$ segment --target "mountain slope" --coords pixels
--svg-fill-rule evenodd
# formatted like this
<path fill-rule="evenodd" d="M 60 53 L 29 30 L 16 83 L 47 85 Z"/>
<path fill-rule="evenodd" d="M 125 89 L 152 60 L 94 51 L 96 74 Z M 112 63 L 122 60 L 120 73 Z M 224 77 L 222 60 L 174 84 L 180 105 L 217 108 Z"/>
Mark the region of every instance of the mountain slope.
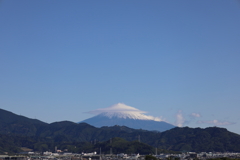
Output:
<path fill-rule="evenodd" d="M 31 119 L 23 116 L 17 115 L 11 112 L 1 109 L 0 110 L 0 133 L 7 134 L 11 133 L 12 134 L 28 135 L 29 136 L 35 135 L 37 130 L 40 126 L 44 126 L 48 124 L 36 119 Z"/>
<path fill-rule="evenodd" d="M 112 148 L 112 153 L 116 154 L 118 153 L 122 153 L 133 154 L 131 153 L 147 154 L 154 153 L 155 149 L 151 146 L 137 141 L 127 141 L 121 138 L 116 137 L 116 138 L 111 139 L 111 143 L 110 141 L 106 141 L 101 143 L 97 143 L 94 147 L 95 150 L 98 150 L 98 148 L 101 148 L 103 154 L 104 152 L 105 154 L 110 152 L 109 148 Z"/>
<path fill-rule="evenodd" d="M 114 137 L 119 137 L 127 140 L 128 141 L 132 141 L 140 139 L 140 141 L 149 145 L 162 149 L 177 151 L 193 151 L 198 152 L 205 151 L 209 152 L 216 151 L 220 151 L 222 152 L 227 151 L 236 152 L 240 152 L 240 135 L 230 132 L 226 128 L 210 127 L 205 129 L 197 128 L 187 128 L 189 127 L 179 128 L 178 127 L 162 132 L 157 132 L 142 130 L 137 130 L 131 129 L 127 127 L 119 126 L 96 128 L 85 123 L 77 124 L 70 124 L 63 127 L 56 123 L 48 126 L 50 127 L 44 131 L 42 131 L 40 136 L 45 137 L 49 137 L 55 142 L 65 142 L 69 141 L 82 142 L 91 142 L 95 141 L 99 142 L 106 141 Z"/>
<path fill-rule="evenodd" d="M 174 125 L 164 122 L 160 118 L 147 115 L 143 114 L 147 112 L 145 112 L 133 107 L 126 105 L 122 103 L 118 103 L 107 108 L 98 109 L 94 111 L 90 111 L 89 113 L 96 114 L 98 114 L 97 115 L 91 118 L 81 121 L 87 123 L 96 127 L 111 126 L 117 125 L 130 127 L 131 128 L 137 129 L 141 129 L 153 131 L 163 131 L 168 130 L 175 127 Z"/>
<path fill-rule="evenodd" d="M 162 133 L 160 137 L 155 142 L 156 146 L 161 147 L 159 148 L 169 149 L 177 151 L 193 151 L 198 152 L 202 151 L 213 152 L 213 151 L 224 152 L 228 151 L 235 152 L 239 152 L 240 150 L 240 135 L 230 132 L 226 129 L 225 128 L 211 127 L 205 129 L 184 127 L 185 128 L 175 128 L 168 131 Z"/>
<path fill-rule="evenodd" d="M 165 131 L 173 128 L 176 127 L 168 123 L 162 121 L 146 120 L 138 119 L 128 118 L 126 115 L 126 118 L 119 118 L 119 116 L 116 116 L 108 117 L 103 114 L 101 114 L 94 117 L 81 121 L 87 123 L 96 127 L 109 126 L 119 125 L 120 126 L 126 126 L 130 128 L 138 129 L 142 129 L 152 131 Z"/>
<path fill-rule="evenodd" d="M 160 131 L 160 132 L 168 130 L 174 128 L 175 126 L 165 122 L 161 121 L 156 121 L 152 120 L 150 116 L 148 116 L 141 114 L 122 113 L 118 113 L 110 114 L 106 112 L 101 114 L 100 114 L 91 118 L 87 119 L 81 122 L 84 122 L 96 127 L 111 126 L 117 125 L 130 127 L 131 128 L 138 129 L 142 129 L 152 131 Z"/>
<path fill-rule="evenodd" d="M 38 151 L 50 150 L 54 150 L 54 145 L 63 146 L 68 144 L 74 146 L 81 146 L 81 148 L 90 149 L 92 148 L 88 146 L 93 144 L 93 142 L 99 143 L 106 141 L 115 137 L 119 137 L 124 139 L 128 141 L 138 141 L 138 140 L 151 146 L 163 150 L 183 151 L 206 152 L 224 152 L 228 151 L 233 152 L 240 152 L 240 135 L 230 132 L 223 128 L 212 127 L 204 129 L 198 128 L 190 128 L 186 127 L 182 128 L 176 128 L 163 132 L 153 132 L 149 131 L 137 130 L 125 129 L 125 127 L 118 126 L 97 128 L 91 126 L 87 124 L 70 124 L 67 126 L 64 121 L 65 127 L 61 127 L 61 122 L 58 124 L 54 124 L 49 128 L 43 131 L 41 135 L 33 137 L 26 136 L 22 137 L 13 135 L 0 135 L 0 151 L 4 151 L 6 149 L 16 151 L 16 147 L 26 147 L 31 148 Z M 8 148 L 6 148 L 5 144 L 8 144 Z M 116 145 L 117 146 L 113 146 L 117 148 L 121 147 Z M 100 146 L 91 146 L 95 148 Z"/>
<path fill-rule="evenodd" d="M 129 141 L 134 141 L 139 140 L 142 142 L 157 148 L 178 151 L 194 151 L 198 152 L 203 151 L 222 151 L 240 152 L 240 135 L 230 132 L 226 128 L 210 127 L 205 129 L 197 128 L 190 128 L 186 127 L 182 128 L 177 127 L 163 132 L 157 132 L 138 129 L 133 129 L 123 126 L 104 127 L 98 128 L 85 123 L 80 123 L 80 124 L 67 121 L 51 123 L 50 125 L 37 120 L 31 119 L 2 110 L 0 110 L 0 150 L 3 152 L 5 144 L 11 144 L 13 150 L 17 150 L 15 146 L 27 147 L 39 150 L 54 149 L 55 144 L 78 143 L 86 142 L 87 143 L 95 141 L 98 142 L 103 142 L 115 137 L 119 137 Z M 11 147 L 7 149 L 11 151 Z"/>
<path fill-rule="evenodd" d="M 17 121 L 20 122 L 26 122 L 32 124 L 47 124 L 43 122 L 36 119 L 32 119 L 19 115 L 13 113 L 2 109 L 0 109 L 0 123 L 11 124 Z"/>

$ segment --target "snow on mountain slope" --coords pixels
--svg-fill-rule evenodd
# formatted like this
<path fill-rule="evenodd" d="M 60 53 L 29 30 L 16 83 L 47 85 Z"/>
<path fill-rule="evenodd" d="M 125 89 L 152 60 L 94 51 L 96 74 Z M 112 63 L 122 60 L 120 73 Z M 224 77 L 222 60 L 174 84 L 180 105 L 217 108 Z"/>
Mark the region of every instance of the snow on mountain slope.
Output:
<path fill-rule="evenodd" d="M 87 123 L 96 127 L 108 126 L 112 126 L 116 125 L 125 126 L 136 129 L 155 130 L 160 131 L 164 131 L 175 127 L 176 126 L 170 124 L 163 121 L 159 118 L 151 116 L 145 115 L 146 112 L 142 111 L 130 106 L 128 106 L 122 103 L 119 103 L 114 105 L 107 108 L 98 109 L 93 111 L 88 112 L 97 115 L 93 117 L 82 121 L 83 122 Z"/>
<path fill-rule="evenodd" d="M 100 114 L 99 115 L 99 116 L 103 116 L 107 117 L 111 119 L 112 118 L 119 118 L 128 119 L 143 120 L 148 120 L 161 121 L 160 119 L 150 116 L 145 115 L 140 113 L 136 113 L 120 112 L 104 112 Z"/>

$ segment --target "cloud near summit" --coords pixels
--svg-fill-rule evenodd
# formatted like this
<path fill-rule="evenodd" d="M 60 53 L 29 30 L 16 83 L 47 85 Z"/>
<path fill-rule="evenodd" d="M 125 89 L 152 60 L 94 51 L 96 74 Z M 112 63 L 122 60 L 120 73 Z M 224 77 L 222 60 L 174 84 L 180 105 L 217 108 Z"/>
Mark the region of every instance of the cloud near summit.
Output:
<path fill-rule="evenodd" d="M 103 113 L 128 113 L 133 114 L 144 117 L 148 119 L 150 119 L 156 121 L 164 121 L 166 120 L 161 117 L 155 117 L 143 114 L 146 113 L 147 113 L 147 112 L 139 110 L 139 109 L 126 105 L 123 103 L 120 103 L 116 104 L 106 108 L 97 109 L 92 111 L 86 112 L 87 113 L 88 113 L 96 115 Z"/>
<path fill-rule="evenodd" d="M 95 115 L 107 112 L 126 112 L 137 113 L 141 114 L 144 113 L 148 113 L 144 111 L 142 111 L 140 110 L 130 106 L 128 106 L 123 103 L 120 103 L 116 104 L 106 108 L 102 108 L 87 112 L 85 113 L 95 114 Z"/>

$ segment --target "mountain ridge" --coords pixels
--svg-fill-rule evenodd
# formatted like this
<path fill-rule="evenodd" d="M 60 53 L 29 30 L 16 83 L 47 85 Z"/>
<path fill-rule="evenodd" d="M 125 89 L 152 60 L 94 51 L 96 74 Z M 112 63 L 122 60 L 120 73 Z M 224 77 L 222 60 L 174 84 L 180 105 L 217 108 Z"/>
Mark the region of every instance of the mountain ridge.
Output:
<path fill-rule="evenodd" d="M 240 135 L 230 132 L 224 128 L 214 127 L 202 128 L 176 127 L 163 132 L 157 132 L 139 129 L 134 129 L 124 126 L 117 125 L 110 127 L 104 126 L 106 127 L 97 128 L 86 123 L 76 123 L 68 121 L 55 122 L 50 124 L 47 124 L 43 122 L 30 119 L 10 113 L 6 116 L 7 120 L 3 118 L 0 119 L 0 125 L 5 127 L 0 127 L 0 148 L 4 149 L 4 144 L 11 144 L 12 148 L 16 150 L 16 146 L 21 147 L 28 147 L 36 150 L 43 149 L 54 149 L 55 144 L 78 143 L 84 143 L 96 141 L 97 142 L 103 142 L 115 137 L 123 138 L 128 141 L 134 141 L 139 140 L 153 147 L 166 150 L 181 151 L 193 151 L 197 152 L 204 151 L 209 152 L 216 151 L 225 152 L 223 151 L 240 152 Z M 2 110 L 0 110 L 0 114 L 9 113 Z M 24 119 L 19 121 L 15 121 L 17 118 Z M 11 118 L 16 119 L 11 121 Z"/>
<path fill-rule="evenodd" d="M 151 116 L 146 115 L 139 113 L 123 112 L 104 112 L 102 113 L 97 115 L 97 116 L 102 117 L 107 117 L 111 119 L 114 118 L 132 119 L 137 120 L 148 120 L 161 121 L 159 120 L 158 120 L 155 118 Z"/>
<path fill-rule="evenodd" d="M 136 129 L 141 129 L 153 131 L 160 131 L 160 132 L 168 130 L 177 126 L 175 126 L 169 123 L 162 121 L 160 118 L 147 115 L 143 114 L 147 112 L 139 110 L 136 108 L 129 106 L 126 105 L 122 103 L 118 103 L 107 108 L 100 109 L 90 112 L 91 113 L 96 114 L 95 116 L 82 121 L 80 122 L 85 122 L 96 127 L 110 126 L 119 125 L 121 126 L 125 126 Z"/>
<path fill-rule="evenodd" d="M 22 134 L 26 135 L 31 136 L 35 135 L 37 130 L 40 126 L 44 126 L 48 124 L 39 120 L 28 118 L 24 116 L 18 115 L 9 111 L 8 111 L 1 109 L 0 110 L 0 133 L 6 134 L 11 133 Z"/>
<path fill-rule="evenodd" d="M 160 132 L 168 130 L 173 128 L 176 127 L 165 122 L 162 122 L 150 120 L 140 120 L 125 118 L 127 119 L 114 117 L 110 118 L 102 116 L 96 116 L 91 118 L 90 118 L 81 122 L 82 123 L 87 123 L 91 125 L 99 128 L 105 126 L 113 126 L 117 125 L 122 126 L 126 126 L 130 128 L 136 129 L 140 129 L 152 131 L 160 131 Z"/>

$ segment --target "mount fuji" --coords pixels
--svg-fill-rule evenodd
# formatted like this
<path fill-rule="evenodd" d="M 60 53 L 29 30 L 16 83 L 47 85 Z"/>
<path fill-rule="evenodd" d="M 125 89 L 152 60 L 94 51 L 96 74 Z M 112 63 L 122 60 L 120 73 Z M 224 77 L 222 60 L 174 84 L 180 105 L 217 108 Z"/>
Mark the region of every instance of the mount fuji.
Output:
<path fill-rule="evenodd" d="M 151 116 L 145 115 L 146 112 L 142 111 L 130 106 L 128 106 L 122 103 L 119 103 L 114 105 L 107 108 L 99 109 L 93 111 L 87 112 L 90 113 L 95 114 L 97 115 L 93 117 L 80 122 L 80 123 L 84 122 L 96 127 L 111 126 L 117 125 L 122 126 L 126 126 L 130 128 L 136 129 L 140 129 L 154 131 L 160 131 L 160 132 L 168 130 L 174 128 L 175 126 L 166 122 L 163 121 L 159 118 Z"/>

